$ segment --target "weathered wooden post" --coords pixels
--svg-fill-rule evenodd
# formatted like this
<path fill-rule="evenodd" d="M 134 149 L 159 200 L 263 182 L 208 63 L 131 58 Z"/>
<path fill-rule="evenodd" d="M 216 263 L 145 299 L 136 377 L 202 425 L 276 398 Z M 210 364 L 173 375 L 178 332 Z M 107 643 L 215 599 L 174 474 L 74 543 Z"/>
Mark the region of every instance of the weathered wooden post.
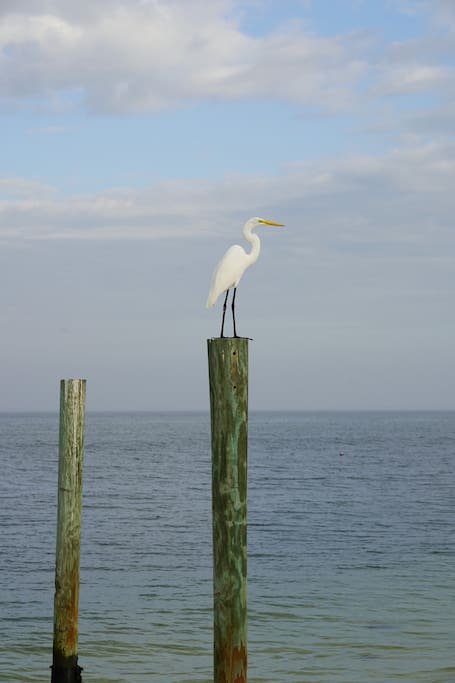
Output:
<path fill-rule="evenodd" d="M 78 665 L 78 623 L 81 515 L 82 501 L 82 471 L 83 465 L 86 380 L 71 379 L 61 381 L 60 390 L 59 466 L 58 481 L 58 499 L 54 615 L 53 656 L 51 683 L 81 683 L 81 669 Z"/>
<path fill-rule="evenodd" d="M 214 338 L 208 340 L 208 352 L 211 418 L 212 464 L 212 500 L 214 611 L 214 683 L 247 683 L 247 448 L 248 426 L 248 340 L 244 338 Z"/>

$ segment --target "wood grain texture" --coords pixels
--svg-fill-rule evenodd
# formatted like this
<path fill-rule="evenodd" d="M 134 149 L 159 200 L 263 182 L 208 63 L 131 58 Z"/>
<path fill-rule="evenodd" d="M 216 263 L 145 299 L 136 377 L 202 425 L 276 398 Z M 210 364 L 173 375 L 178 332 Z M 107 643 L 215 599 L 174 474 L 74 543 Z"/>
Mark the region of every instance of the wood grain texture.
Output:
<path fill-rule="evenodd" d="M 59 465 L 55 585 L 54 608 L 53 670 L 53 680 L 78 680 L 69 673 L 72 669 L 77 675 L 78 624 L 81 519 L 82 499 L 82 475 L 83 465 L 86 380 L 61 380 L 60 396 Z M 55 678 L 60 670 L 62 678 Z"/>
<path fill-rule="evenodd" d="M 208 341 L 212 447 L 212 497 L 214 608 L 214 683 L 246 683 L 247 679 L 247 450 L 248 428 L 248 340 L 243 338 L 216 338 Z"/>

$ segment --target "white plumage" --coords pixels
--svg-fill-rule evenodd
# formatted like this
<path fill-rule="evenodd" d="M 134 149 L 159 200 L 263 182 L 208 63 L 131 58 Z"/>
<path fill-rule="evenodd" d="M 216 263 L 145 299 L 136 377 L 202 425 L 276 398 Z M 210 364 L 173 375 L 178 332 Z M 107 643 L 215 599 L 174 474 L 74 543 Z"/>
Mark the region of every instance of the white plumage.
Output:
<path fill-rule="evenodd" d="M 243 230 L 243 234 L 245 238 L 252 246 L 251 252 L 247 253 L 243 247 L 237 244 L 230 247 L 226 252 L 218 264 L 214 271 L 207 301 L 207 308 L 211 308 L 216 302 L 221 293 L 227 292 L 224 300 L 221 332 L 220 337 L 224 337 L 224 323 L 227 300 L 230 288 L 234 288 L 232 303 L 232 313 L 233 319 L 234 337 L 238 336 L 236 332 L 235 313 L 235 303 L 236 289 L 246 269 L 257 261 L 260 251 L 260 240 L 258 236 L 252 232 L 258 225 L 283 226 L 283 224 L 277 223 L 260 218 L 255 217 L 248 220 L 245 224 Z"/>

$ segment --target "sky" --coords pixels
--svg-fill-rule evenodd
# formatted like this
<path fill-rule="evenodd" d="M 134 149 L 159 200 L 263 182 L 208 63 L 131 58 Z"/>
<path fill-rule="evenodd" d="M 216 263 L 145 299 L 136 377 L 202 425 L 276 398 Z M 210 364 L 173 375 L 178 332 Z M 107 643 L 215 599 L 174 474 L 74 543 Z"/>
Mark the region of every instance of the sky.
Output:
<path fill-rule="evenodd" d="M 211 311 L 204 308 L 213 268 L 231 243 L 243 244 L 242 225 L 252 215 L 287 224 L 284 229 L 260 227 L 261 256 L 239 284 L 236 301 L 238 334 L 250 337 L 249 392 L 251 410 L 455 409 L 455 317 L 453 313 L 455 284 L 455 3 L 451 0 L 92 0 L 1 0 L 0 13 L 0 411 L 58 410 L 60 378 L 86 378 L 88 410 L 207 410 L 209 404 L 206 339 L 219 334 L 222 300 Z"/>

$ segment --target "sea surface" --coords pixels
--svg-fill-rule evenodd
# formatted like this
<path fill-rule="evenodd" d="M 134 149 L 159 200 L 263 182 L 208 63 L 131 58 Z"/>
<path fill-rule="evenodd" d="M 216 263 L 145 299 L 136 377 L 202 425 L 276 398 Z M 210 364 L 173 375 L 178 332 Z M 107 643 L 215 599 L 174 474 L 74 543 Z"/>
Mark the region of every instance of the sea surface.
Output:
<path fill-rule="evenodd" d="M 455 683 L 455 412 L 334 413 L 252 413 L 249 426 L 248 519 L 249 683 Z M 209 416 L 205 413 L 88 414 L 86 422 L 79 634 L 79 659 L 85 683 L 210 683 L 212 676 L 211 456 Z M 1 414 L 0 421 L 0 682 L 50 682 L 52 643 L 58 453 L 58 415 L 49 414 Z"/>

